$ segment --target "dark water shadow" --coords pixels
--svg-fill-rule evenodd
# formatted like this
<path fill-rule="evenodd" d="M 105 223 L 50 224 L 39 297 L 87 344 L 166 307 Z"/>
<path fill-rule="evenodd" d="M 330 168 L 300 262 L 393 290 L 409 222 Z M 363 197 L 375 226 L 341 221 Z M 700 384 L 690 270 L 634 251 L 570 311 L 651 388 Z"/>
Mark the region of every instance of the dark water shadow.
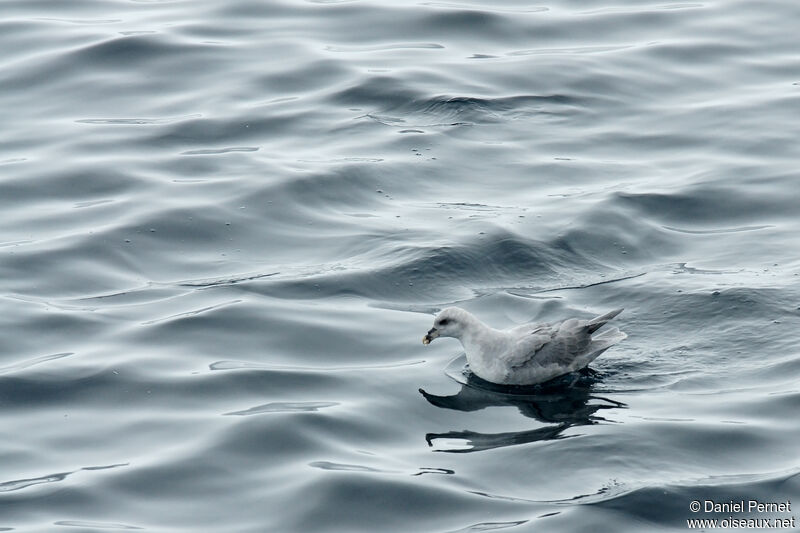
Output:
<path fill-rule="evenodd" d="M 471 412 L 491 407 L 511 406 L 517 408 L 521 415 L 549 425 L 533 430 L 487 434 L 468 430 L 426 434 L 425 439 L 429 446 L 433 447 L 436 441 L 458 444 L 447 449 L 435 450 L 456 453 L 465 453 L 534 442 L 569 438 L 563 432 L 571 427 L 593 425 L 607 420 L 598 414 L 601 410 L 627 408 L 626 404 L 593 394 L 594 387 L 602 381 L 602 375 L 594 370 L 587 369 L 551 380 L 543 384 L 527 387 L 498 385 L 482 380 L 464 368 L 463 355 L 451 362 L 446 372 L 463 386 L 457 394 L 446 396 L 434 395 L 422 389 L 418 390 L 428 402 L 440 408 Z"/>

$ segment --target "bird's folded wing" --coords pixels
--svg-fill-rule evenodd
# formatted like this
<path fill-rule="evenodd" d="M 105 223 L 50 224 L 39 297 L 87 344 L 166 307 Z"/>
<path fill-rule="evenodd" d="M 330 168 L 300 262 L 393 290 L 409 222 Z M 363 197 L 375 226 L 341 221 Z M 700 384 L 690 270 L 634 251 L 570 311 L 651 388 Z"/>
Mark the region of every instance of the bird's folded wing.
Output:
<path fill-rule="evenodd" d="M 508 358 L 508 364 L 515 368 L 524 366 L 532 360 L 536 355 L 539 352 L 551 342 L 552 335 L 550 330 L 544 331 L 540 330 L 519 339 L 515 344 Z"/>
<path fill-rule="evenodd" d="M 519 340 L 516 345 L 510 360 L 513 367 L 520 367 L 534 364 L 542 366 L 555 365 L 565 367 L 569 366 L 578 356 L 586 352 L 591 341 L 591 337 L 581 325 L 564 323 L 547 331 L 539 331 L 532 335 L 527 336 Z"/>

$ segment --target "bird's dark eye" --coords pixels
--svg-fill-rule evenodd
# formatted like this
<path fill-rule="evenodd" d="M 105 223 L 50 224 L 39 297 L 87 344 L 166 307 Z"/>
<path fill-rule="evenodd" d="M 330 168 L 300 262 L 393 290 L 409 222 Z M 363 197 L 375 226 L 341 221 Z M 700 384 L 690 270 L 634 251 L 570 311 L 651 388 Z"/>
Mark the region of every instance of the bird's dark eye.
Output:
<path fill-rule="evenodd" d="M 442 319 L 439 323 L 440 326 L 445 326 L 449 323 L 449 319 Z"/>

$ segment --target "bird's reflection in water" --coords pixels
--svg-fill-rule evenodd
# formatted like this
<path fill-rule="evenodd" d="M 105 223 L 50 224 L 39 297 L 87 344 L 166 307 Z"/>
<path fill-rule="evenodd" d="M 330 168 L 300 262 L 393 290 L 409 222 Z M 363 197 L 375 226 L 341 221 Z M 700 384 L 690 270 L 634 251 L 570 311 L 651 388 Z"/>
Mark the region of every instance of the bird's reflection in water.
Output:
<path fill-rule="evenodd" d="M 485 381 L 464 370 L 463 357 L 452 361 L 446 372 L 463 386 L 456 395 L 438 396 L 419 389 L 427 401 L 438 407 L 469 412 L 496 406 L 514 406 L 523 415 L 549 425 L 545 427 L 525 431 L 487 434 L 467 430 L 442 433 L 428 433 L 425 438 L 429 445 L 439 451 L 461 453 L 478 451 L 532 442 L 568 438 L 562 433 L 570 427 L 596 424 L 605 419 L 597 413 L 603 409 L 625 408 L 625 404 L 593 394 L 592 390 L 600 380 L 599 373 L 588 369 L 552 380 L 544 384 L 527 387 L 500 386 Z"/>

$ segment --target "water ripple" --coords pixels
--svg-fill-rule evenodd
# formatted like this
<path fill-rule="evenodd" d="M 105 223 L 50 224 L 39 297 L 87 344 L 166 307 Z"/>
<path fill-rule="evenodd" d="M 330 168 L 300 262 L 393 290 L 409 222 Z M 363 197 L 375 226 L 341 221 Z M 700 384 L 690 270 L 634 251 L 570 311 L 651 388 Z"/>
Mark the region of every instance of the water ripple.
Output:
<path fill-rule="evenodd" d="M 245 410 L 226 413 L 224 415 L 247 416 L 257 414 L 269 413 L 304 412 L 315 412 L 325 408 L 340 405 L 335 402 L 272 402 L 267 404 L 256 406 Z"/>
<path fill-rule="evenodd" d="M 126 466 L 128 466 L 128 463 L 115 464 L 102 466 L 84 467 L 74 471 L 64 472 L 51 474 L 34 478 L 22 479 L 3 482 L 0 482 L 0 492 L 7 492 L 21 490 L 32 486 L 63 481 L 69 476 L 82 471 L 90 471 L 111 469 Z"/>
<path fill-rule="evenodd" d="M 0 367 L 0 375 L 14 372 L 26 369 L 36 365 L 50 361 L 55 360 L 74 355 L 74 352 L 62 352 L 64 353 L 59 353 L 41 356 L 14 364 L 9 366 Z"/>
<path fill-rule="evenodd" d="M 73 527 L 77 527 L 93 529 L 131 530 L 141 530 L 146 528 L 124 524 L 105 522 L 100 522 L 68 520 L 54 522 L 54 525 Z"/>

